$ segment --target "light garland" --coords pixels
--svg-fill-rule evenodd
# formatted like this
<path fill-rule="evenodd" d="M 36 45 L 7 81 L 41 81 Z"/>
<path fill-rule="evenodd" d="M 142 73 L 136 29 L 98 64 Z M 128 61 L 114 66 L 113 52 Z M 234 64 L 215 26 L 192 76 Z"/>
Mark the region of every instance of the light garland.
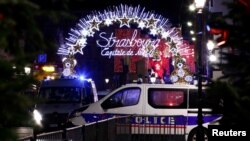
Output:
<path fill-rule="evenodd" d="M 179 33 L 179 29 L 171 26 L 169 20 L 160 15 L 156 14 L 153 12 L 146 12 L 144 8 L 139 7 L 141 6 L 133 7 L 126 5 L 121 5 L 119 6 L 115 6 L 106 10 L 102 12 L 95 12 L 83 18 L 81 18 L 74 28 L 70 29 L 69 36 L 66 40 L 65 43 L 60 46 L 57 52 L 57 54 L 61 55 L 65 57 L 63 62 L 64 64 L 64 71 L 63 76 L 69 76 L 76 75 L 72 68 L 76 65 L 76 61 L 73 56 L 77 53 L 83 54 L 83 48 L 86 47 L 88 37 L 94 37 L 95 32 L 100 30 L 104 26 L 108 27 L 115 24 L 122 28 L 124 27 L 129 28 L 133 25 L 142 30 L 147 29 L 150 35 L 159 37 L 165 41 L 168 46 L 171 46 L 170 50 L 175 58 L 180 58 L 179 53 L 178 46 L 183 45 L 183 40 Z M 183 67 L 175 68 L 175 73 L 172 73 L 171 78 L 173 83 L 183 81 L 189 82 L 193 79 L 187 69 L 180 69 Z M 142 46 L 146 55 L 141 55 L 145 57 L 151 57 L 147 54 L 149 48 L 146 46 Z M 66 63 L 72 62 L 66 65 L 65 60 L 70 60 Z M 151 46 L 154 48 L 155 50 L 155 46 Z"/>
<path fill-rule="evenodd" d="M 129 28 L 132 24 L 137 26 L 137 28 L 144 29 L 149 29 L 149 34 L 154 36 L 158 36 L 166 40 L 170 38 L 172 41 L 178 45 L 182 44 L 182 37 L 177 34 L 177 29 L 171 27 L 169 20 L 160 15 L 156 14 L 152 12 L 145 12 L 145 8 L 139 7 L 141 6 L 133 7 L 126 5 L 119 5 L 109 9 L 102 12 L 93 12 L 92 14 L 88 15 L 84 18 L 80 19 L 75 28 L 70 29 L 69 37 L 66 40 L 65 44 L 61 45 L 56 53 L 64 56 L 73 55 L 77 53 L 83 54 L 83 49 L 87 44 L 87 37 L 93 37 L 96 31 L 99 31 L 102 26 L 110 26 L 114 24 L 118 24 L 120 28 L 125 27 Z"/>

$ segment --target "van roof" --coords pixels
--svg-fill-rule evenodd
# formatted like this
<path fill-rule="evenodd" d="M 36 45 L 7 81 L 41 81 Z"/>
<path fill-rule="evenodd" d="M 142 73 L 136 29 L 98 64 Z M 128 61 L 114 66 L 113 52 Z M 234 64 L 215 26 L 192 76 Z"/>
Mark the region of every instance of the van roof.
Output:
<path fill-rule="evenodd" d="M 155 88 L 153 87 L 158 88 L 162 88 L 160 87 L 165 88 L 192 88 L 190 89 L 195 88 L 199 88 L 195 85 L 187 84 L 154 84 L 144 83 L 140 84 L 134 83 L 130 83 L 128 84 L 123 85 L 126 86 L 138 86 L 142 85 L 143 86 L 150 87 Z"/>
<path fill-rule="evenodd" d="M 41 86 L 42 87 L 62 87 L 60 86 L 70 87 L 74 86 L 75 87 L 81 87 L 85 85 L 83 84 L 87 81 L 86 80 L 72 79 L 67 79 L 59 78 L 61 79 L 48 80 L 42 81 Z"/>

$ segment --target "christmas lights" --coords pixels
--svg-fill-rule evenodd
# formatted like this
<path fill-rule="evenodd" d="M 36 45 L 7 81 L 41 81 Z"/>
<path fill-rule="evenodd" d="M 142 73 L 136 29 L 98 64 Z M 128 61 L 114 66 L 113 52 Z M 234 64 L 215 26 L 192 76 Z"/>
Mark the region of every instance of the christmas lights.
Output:
<path fill-rule="evenodd" d="M 87 37 L 93 37 L 96 31 L 99 31 L 101 27 L 106 26 L 110 26 L 114 24 L 118 24 L 120 28 L 125 27 L 129 28 L 132 24 L 137 26 L 137 28 L 144 29 L 148 29 L 150 34 L 154 36 L 158 36 L 165 40 L 170 39 L 178 45 L 182 44 L 182 37 L 177 34 L 176 35 L 177 29 L 171 26 L 169 20 L 160 15 L 156 14 L 153 12 L 146 12 L 144 8 L 139 7 L 141 6 L 133 7 L 125 5 L 116 6 L 103 11 L 104 12 L 95 12 L 85 17 L 80 19 L 75 28 L 71 29 L 69 33 L 69 36 L 66 40 L 65 44 L 61 45 L 56 53 L 64 56 L 73 55 L 77 53 L 83 54 L 83 49 L 87 44 Z"/>
<path fill-rule="evenodd" d="M 74 55 L 78 53 L 84 54 L 83 49 L 88 43 L 88 37 L 94 37 L 95 33 L 100 30 L 104 27 L 109 27 L 113 25 L 120 28 L 130 28 L 133 26 L 135 29 L 131 37 L 122 38 L 117 39 L 114 35 L 114 33 L 108 34 L 105 32 L 98 32 L 100 39 L 96 39 L 96 45 L 102 48 L 101 55 L 109 57 L 126 55 L 129 56 L 140 55 L 146 57 L 153 57 L 156 52 L 158 47 L 161 40 L 165 42 L 166 46 L 170 47 L 169 53 L 171 53 L 174 58 L 175 64 L 175 69 L 171 76 L 172 81 L 178 83 L 186 82 L 190 83 L 192 79 L 190 72 L 187 70 L 184 62 L 182 62 L 181 66 L 176 65 L 178 64 L 177 57 L 179 60 L 180 53 L 188 49 L 183 48 L 183 40 L 180 34 L 180 29 L 171 26 L 168 19 L 167 19 L 162 16 L 149 11 L 145 11 L 145 8 L 141 8 L 140 6 L 134 7 L 126 5 L 122 5 L 112 7 L 100 12 L 93 12 L 83 18 L 81 18 L 74 28 L 70 29 L 69 35 L 66 39 L 64 43 L 58 48 L 57 54 L 62 55 L 64 58 L 63 62 L 64 66 L 63 75 L 68 77 L 76 75 L 73 68 L 76 64 L 76 60 L 74 59 Z M 137 30 L 143 30 L 147 31 L 149 35 L 157 39 L 137 38 Z M 138 51 L 134 53 L 132 47 L 137 46 Z M 162 58 L 154 58 L 154 61 L 160 61 Z M 156 68 L 161 67 L 157 63 Z M 191 52 L 185 52 L 185 54 L 189 54 Z M 115 45 L 116 49 L 112 49 Z M 127 48 L 127 50 L 121 49 L 123 48 Z"/>

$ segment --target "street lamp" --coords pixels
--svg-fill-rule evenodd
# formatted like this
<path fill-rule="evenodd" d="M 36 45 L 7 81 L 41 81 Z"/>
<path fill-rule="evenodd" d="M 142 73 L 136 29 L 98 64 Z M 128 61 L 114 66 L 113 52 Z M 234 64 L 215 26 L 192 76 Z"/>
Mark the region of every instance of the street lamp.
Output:
<path fill-rule="evenodd" d="M 105 78 L 105 86 L 107 91 L 109 87 L 108 88 L 109 78 Z"/>
<path fill-rule="evenodd" d="M 105 78 L 105 83 L 108 84 L 109 83 L 109 79 L 107 78 Z"/>
<path fill-rule="evenodd" d="M 195 8 L 199 10 L 200 8 L 202 10 L 204 8 L 206 1 L 207 0 L 196 0 L 194 1 L 195 7 Z"/>
<path fill-rule="evenodd" d="M 203 124 L 202 105 L 202 75 L 203 69 L 202 56 L 205 40 L 205 27 L 204 8 L 206 1 L 207 0 L 194 0 L 194 4 L 196 9 L 197 19 L 197 40 L 196 45 L 198 55 L 197 62 L 198 70 L 197 75 L 198 73 L 198 103 L 199 101 L 198 109 L 197 122 L 198 126 L 197 130 L 196 139 L 198 141 L 204 141 L 204 129 L 202 124 Z"/>

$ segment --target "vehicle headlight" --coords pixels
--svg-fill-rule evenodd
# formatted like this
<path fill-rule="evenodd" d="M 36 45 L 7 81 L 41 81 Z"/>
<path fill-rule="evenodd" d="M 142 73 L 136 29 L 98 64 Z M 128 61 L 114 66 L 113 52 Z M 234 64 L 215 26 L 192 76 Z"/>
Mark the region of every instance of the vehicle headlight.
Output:
<path fill-rule="evenodd" d="M 41 113 L 37 110 L 35 109 L 33 112 L 33 117 L 35 121 L 38 125 L 41 125 L 42 117 Z"/>

